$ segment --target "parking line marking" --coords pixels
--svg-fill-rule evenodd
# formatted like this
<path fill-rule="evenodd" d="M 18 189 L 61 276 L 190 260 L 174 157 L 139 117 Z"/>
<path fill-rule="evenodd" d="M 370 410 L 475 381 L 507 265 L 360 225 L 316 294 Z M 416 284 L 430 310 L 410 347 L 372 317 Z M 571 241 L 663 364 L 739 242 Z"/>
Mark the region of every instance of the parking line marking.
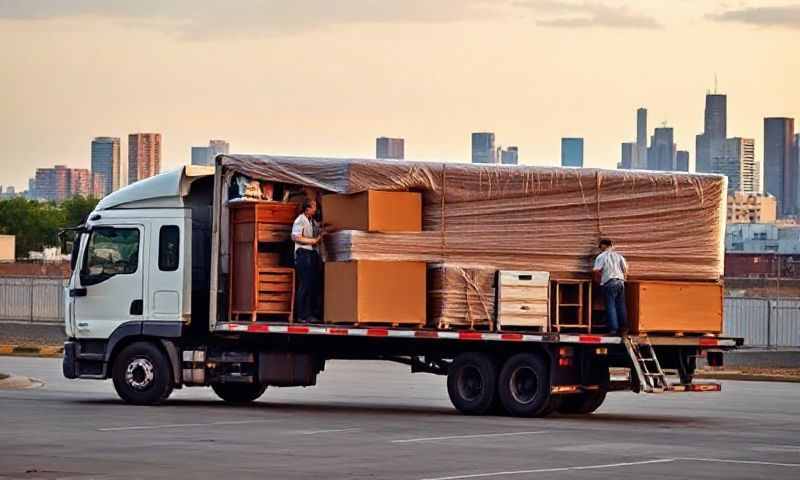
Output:
<path fill-rule="evenodd" d="M 430 437 L 406 439 L 396 440 L 392 440 L 391 443 L 406 443 L 419 442 L 445 440 L 479 438 L 525 435 L 530 435 L 548 433 L 552 433 L 552 431 L 523 431 L 519 432 L 512 432 L 500 433 L 482 434 L 462 435 L 435 437 Z"/>
<path fill-rule="evenodd" d="M 98 428 L 97 431 L 108 432 L 118 431 L 139 430 L 164 429 L 171 428 L 199 427 L 204 426 L 233 425 L 240 425 L 254 423 L 268 423 L 278 421 L 276 420 L 243 420 L 241 421 L 223 421 L 207 423 L 168 424 L 158 425 L 129 426 L 121 427 L 114 427 Z"/>
<path fill-rule="evenodd" d="M 516 475 L 539 473 L 547 473 L 599 469 L 604 469 L 620 467 L 644 465 L 648 464 L 665 463 L 675 462 L 678 459 L 672 458 L 657 459 L 634 462 L 624 462 L 611 464 L 589 465 L 584 466 L 562 467 L 545 468 L 524 470 L 483 473 L 461 475 L 431 478 L 427 478 L 422 480 L 457 480 L 475 478 Z"/>
<path fill-rule="evenodd" d="M 351 428 L 330 429 L 322 430 L 308 431 L 304 431 L 298 432 L 304 435 L 310 435 L 328 433 L 347 432 L 360 431 L 360 428 L 356 428 Z"/>
<path fill-rule="evenodd" d="M 746 464 L 791 467 L 800 467 L 800 463 L 785 463 L 773 462 L 750 460 L 704 458 L 703 458 L 682 457 L 675 460 L 688 461 L 708 462 L 721 463 Z"/>

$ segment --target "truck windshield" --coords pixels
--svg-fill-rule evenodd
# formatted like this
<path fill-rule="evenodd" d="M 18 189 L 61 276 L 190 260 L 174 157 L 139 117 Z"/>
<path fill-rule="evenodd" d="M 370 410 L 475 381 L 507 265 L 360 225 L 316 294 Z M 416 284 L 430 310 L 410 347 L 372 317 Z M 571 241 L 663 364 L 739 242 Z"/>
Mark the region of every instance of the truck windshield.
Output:
<path fill-rule="evenodd" d="M 93 285 L 104 281 L 116 275 L 136 273 L 138 267 L 139 247 L 139 230 L 135 228 L 124 228 L 100 227 L 92 230 L 88 243 L 81 273 L 81 282 L 83 286 Z"/>

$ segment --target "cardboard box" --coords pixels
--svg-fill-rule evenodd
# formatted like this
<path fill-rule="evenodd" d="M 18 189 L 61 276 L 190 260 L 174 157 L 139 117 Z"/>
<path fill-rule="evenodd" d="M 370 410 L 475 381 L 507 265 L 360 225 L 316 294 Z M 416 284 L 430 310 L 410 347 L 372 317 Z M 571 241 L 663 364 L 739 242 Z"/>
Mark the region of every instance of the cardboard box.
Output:
<path fill-rule="evenodd" d="M 420 193 L 412 192 L 392 192 L 373 190 L 352 195 L 329 194 L 322 197 L 322 208 L 323 222 L 330 225 L 337 230 L 356 230 L 376 232 L 419 232 L 422 228 L 422 199 Z"/>
<path fill-rule="evenodd" d="M 629 322 L 633 333 L 662 332 L 710 333 L 720 333 L 722 329 L 723 315 L 723 288 L 721 284 L 708 282 L 635 282 L 626 284 L 626 292 Z"/>
<path fill-rule="evenodd" d="M 353 262 L 325 262 L 325 323 L 340 323 L 361 324 L 376 323 L 390 325 L 408 324 L 423 325 L 426 319 L 426 264 L 422 262 L 402 262 L 357 261 Z"/>

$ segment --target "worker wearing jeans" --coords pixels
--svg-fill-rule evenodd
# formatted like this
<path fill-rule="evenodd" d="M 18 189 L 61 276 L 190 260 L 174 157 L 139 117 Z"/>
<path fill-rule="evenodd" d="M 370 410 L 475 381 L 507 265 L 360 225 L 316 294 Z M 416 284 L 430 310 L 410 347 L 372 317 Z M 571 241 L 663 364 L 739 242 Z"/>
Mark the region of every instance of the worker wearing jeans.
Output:
<path fill-rule="evenodd" d="M 627 262 L 623 256 L 614 250 L 612 241 L 608 239 L 601 239 L 599 245 L 601 252 L 595 260 L 593 268 L 595 279 L 599 281 L 605 298 L 606 315 L 609 334 L 614 335 L 620 334 L 625 335 L 628 331 L 624 284 L 628 270 Z"/>
<path fill-rule="evenodd" d="M 297 281 L 295 316 L 296 320 L 302 323 L 320 323 L 318 316 L 321 314 L 321 287 L 322 264 L 317 247 L 322 237 L 319 226 L 314 219 L 317 209 L 316 200 L 306 199 L 303 203 L 303 211 L 294 221 L 291 235 L 295 245 L 295 270 Z"/>

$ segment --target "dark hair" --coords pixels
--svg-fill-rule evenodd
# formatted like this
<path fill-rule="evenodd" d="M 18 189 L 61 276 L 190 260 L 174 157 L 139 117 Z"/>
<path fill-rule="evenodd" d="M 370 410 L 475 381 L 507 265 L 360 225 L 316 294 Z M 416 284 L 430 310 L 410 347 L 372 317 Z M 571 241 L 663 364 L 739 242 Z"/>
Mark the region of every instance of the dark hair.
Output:
<path fill-rule="evenodd" d="M 599 245 L 602 246 L 612 247 L 613 245 L 613 241 L 607 238 L 603 238 L 599 240 Z"/>
<path fill-rule="evenodd" d="M 312 204 L 312 203 L 316 204 L 316 200 L 311 198 L 306 197 L 303 202 L 302 205 L 302 211 L 304 212 L 309 208 L 311 208 Z"/>

